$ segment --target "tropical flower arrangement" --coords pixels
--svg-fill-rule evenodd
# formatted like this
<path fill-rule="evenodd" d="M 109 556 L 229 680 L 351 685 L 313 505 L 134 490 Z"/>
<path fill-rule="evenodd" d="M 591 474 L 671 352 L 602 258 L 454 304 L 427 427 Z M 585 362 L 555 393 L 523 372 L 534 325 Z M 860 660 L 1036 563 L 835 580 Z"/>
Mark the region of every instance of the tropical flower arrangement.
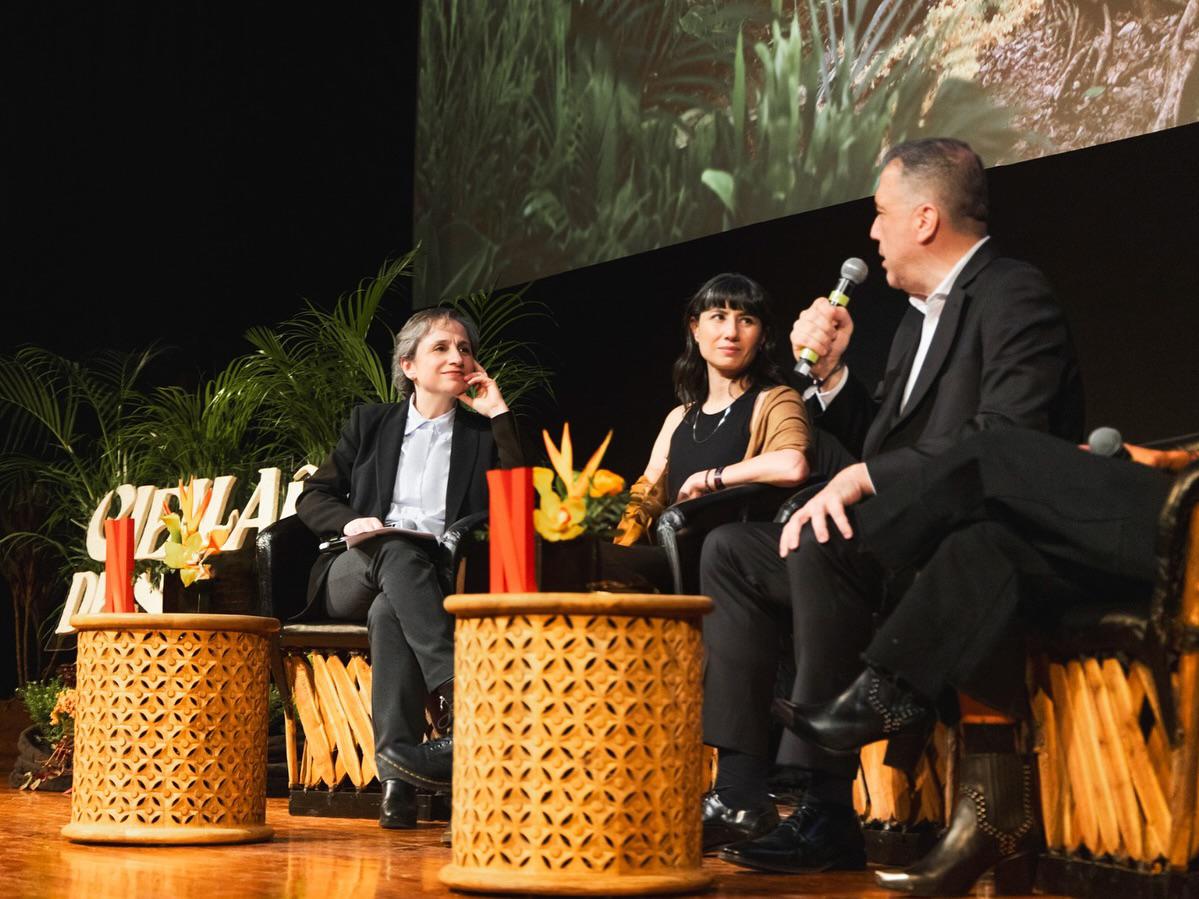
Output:
<path fill-rule="evenodd" d="M 215 526 L 205 531 L 201 530 L 201 522 L 213 495 L 210 484 L 197 499 L 196 479 L 192 478 L 186 488 L 180 480 L 178 488 L 178 499 L 180 510 L 177 514 L 171 510 L 168 499 L 164 500 L 161 520 L 167 529 L 168 538 L 164 545 L 164 563 L 169 568 L 178 570 L 181 583 L 186 587 L 197 581 L 212 579 L 212 566 L 206 563 L 210 557 L 218 553 L 236 522 L 236 511 L 227 526 Z"/>
<path fill-rule="evenodd" d="M 57 676 L 43 682 L 31 681 L 16 691 L 18 697 L 22 700 L 33 723 L 18 742 L 20 756 L 14 771 L 14 783 L 19 789 L 36 790 L 43 785 L 67 775 L 65 786 L 48 785 L 48 789 L 64 789 L 69 786 L 74 740 L 73 730 L 77 696 L 75 688 L 61 677 Z M 73 682 L 73 666 L 68 667 L 72 671 L 69 681 Z"/>
<path fill-rule="evenodd" d="M 614 533 L 629 499 L 624 480 L 620 475 L 599 467 L 612 436 L 611 430 L 580 472 L 573 469 L 573 450 L 568 422 L 563 428 L 560 446 L 555 446 L 547 431 L 542 432 L 551 468 L 535 467 L 533 471 L 533 483 L 539 498 L 539 507 L 532 512 L 535 531 L 545 540 L 553 542 L 572 540 L 586 533 L 609 540 Z"/>

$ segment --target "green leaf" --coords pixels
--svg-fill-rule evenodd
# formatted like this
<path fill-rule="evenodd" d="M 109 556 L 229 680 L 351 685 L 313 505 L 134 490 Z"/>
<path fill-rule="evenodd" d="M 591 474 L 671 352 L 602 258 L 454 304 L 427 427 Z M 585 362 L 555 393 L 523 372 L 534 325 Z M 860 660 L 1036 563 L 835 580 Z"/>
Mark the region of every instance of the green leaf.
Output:
<path fill-rule="evenodd" d="M 726 209 L 732 214 L 736 215 L 736 184 L 733 176 L 729 172 L 713 169 L 705 169 L 701 176 L 701 182 L 714 192 Z"/>

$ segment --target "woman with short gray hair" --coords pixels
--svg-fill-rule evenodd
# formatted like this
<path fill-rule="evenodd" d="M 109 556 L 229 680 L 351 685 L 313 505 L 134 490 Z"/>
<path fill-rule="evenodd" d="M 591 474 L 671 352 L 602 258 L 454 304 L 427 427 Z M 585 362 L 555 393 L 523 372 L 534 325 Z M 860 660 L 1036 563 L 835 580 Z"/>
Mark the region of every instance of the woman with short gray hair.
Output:
<path fill-rule="evenodd" d="M 477 329 L 466 317 L 450 309 L 436 308 L 415 312 L 396 335 L 392 376 L 402 402 L 355 407 L 331 456 L 307 481 L 297 503 L 297 514 L 313 533 L 345 549 L 321 554 L 311 573 L 304 617 L 367 620 L 372 664 L 372 708 L 377 768 L 383 791 L 379 825 L 390 828 L 413 827 L 416 822 L 416 788 L 448 790 L 452 768 L 453 619 L 441 607 L 448 585 L 439 581 L 437 561 L 443 551 L 438 541 L 449 525 L 465 516 L 488 508 L 486 470 L 526 464 L 517 428 L 499 388 L 476 361 Z M 424 742 L 426 699 L 434 699 L 441 711 L 440 738 Z"/>

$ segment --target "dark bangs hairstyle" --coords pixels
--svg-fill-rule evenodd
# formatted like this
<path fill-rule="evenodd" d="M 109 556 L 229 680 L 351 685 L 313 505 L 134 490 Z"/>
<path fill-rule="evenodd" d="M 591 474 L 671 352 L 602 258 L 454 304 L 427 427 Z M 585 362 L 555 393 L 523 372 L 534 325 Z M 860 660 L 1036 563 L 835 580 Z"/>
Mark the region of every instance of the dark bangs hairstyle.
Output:
<path fill-rule="evenodd" d="M 691 325 L 704 311 L 715 308 L 726 308 L 755 316 L 762 323 L 762 339 L 751 362 L 741 375 L 749 379 L 750 386 L 771 386 L 784 383 L 782 372 L 774 359 L 776 334 L 772 311 L 765 290 L 752 279 L 737 273 L 721 273 L 709 279 L 690 300 L 683 315 L 684 350 L 673 365 L 673 382 L 677 398 L 687 408 L 704 401 L 709 391 L 707 365 L 691 332 Z"/>

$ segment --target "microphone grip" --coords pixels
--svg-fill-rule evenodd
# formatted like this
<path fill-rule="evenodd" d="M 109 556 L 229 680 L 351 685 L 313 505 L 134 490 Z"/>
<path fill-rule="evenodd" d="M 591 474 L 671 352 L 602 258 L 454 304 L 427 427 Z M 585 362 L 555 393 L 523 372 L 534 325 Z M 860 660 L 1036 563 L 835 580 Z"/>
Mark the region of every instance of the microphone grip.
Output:
<path fill-rule="evenodd" d="M 802 347 L 799 352 L 797 361 L 793 371 L 802 376 L 811 377 L 812 367 L 818 363 L 821 357 L 808 347 Z M 836 287 L 830 293 L 828 299 L 832 306 L 846 307 L 850 301 L 849 291 L 855 283 L 842 276 L 837 283 Z"/>

